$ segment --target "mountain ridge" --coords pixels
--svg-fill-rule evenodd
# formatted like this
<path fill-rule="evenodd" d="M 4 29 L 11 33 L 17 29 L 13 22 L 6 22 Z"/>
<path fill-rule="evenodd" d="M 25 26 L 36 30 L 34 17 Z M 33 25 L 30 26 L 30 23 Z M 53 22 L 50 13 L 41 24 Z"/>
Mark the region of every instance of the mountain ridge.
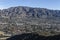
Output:
<path fill-rule="evenodd" d="M 47 8 L 37 7 L 25 6 L 14 6 L 10 7 L 1 9 L 2 10 L 11 8 L 18 7 L 25 7 L 30 8 L 34 8 L 41 9 L 39 8 L 43 9 L 52 10 L 58 10 L 59 12 L 59 9 L 53 9 Z"/>
<path fill-rule="evenodd" d="M 48 12 L 48 10 L 54 12 L 56 11 L 58 14 L 59 10 L 50 10 L 45 8 L 32 8 L 32 7 L 22 7 L 22 6 L 18 6 L 18 7 L 11 7 L 7 9 L 3 9 L 2 11 L 6 10 L 5 11 L 7 10 L 8 11 L 8 10 L 11 11 L 11 10 L 8 9 L 12 9 L 12 12 L 14 8 L 16 8 L 16 9 L 21 8 L 21 11 L 25 11 L 26 12 L 28 8 L 28 10 L 30 9 L 33 10 L 33 11 L 30 12 L 34 12 L 34 9 L 36 11 L 36 10 L 40 10 L 41 9 L 41 11 L 45 11 L 46 12 L 47 11 Z M 49 14 L 49 13 L 46 13 L 46 14 Z M 37 14 L 37 17 L 39 14 Z M 33 15 L 35 15 L 33 14 Z M 36 12 L 35 12 L 36 13 Z M 44 13 L 44 12 L 43 12 Z M 57 15 L 56 16 L 57 16 Z"/>

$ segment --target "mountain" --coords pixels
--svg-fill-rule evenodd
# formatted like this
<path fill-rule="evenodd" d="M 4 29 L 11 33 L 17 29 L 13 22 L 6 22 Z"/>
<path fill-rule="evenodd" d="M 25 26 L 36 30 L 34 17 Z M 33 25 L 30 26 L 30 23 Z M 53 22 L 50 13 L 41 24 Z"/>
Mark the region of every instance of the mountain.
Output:
<path fill-rule="evenodd" d="M 50 35 L 59 34 L 60 32 L 60 10 L 52 10 L 44 8 L 37 8 L 27 7 L 20 6 L 16 7 L 11 7 L 7 9 L 0 10 L 0 31 L 2 31 L 6 33 L 7 35 L 7 33 L 10 34 L 14 35 L 24 33 L 29 33 L 33 32 L 38 33 L 44 35 Z"/>

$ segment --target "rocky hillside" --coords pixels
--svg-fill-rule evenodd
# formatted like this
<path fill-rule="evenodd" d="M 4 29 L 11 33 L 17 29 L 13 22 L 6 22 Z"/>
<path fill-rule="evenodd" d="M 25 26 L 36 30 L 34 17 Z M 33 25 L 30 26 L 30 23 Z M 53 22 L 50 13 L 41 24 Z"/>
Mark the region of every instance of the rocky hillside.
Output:
<path fill-rule="evenodd" d="M 27 7 L 20 6 L 16 7 L 11 7 L 7 9 L 0 10 L 0 31 L 2 31 L 9 34 L 15 35 L 16 34 L 27 33 L 28 31 L 28 33 L 32 32 L 36 32 L 40 34 L 45 35 L 50 34 L 48 35 L 55 34 L 59 34 L 60 32 L 60 10 L 51 10 L 43 8 L 35 8 Z"/>

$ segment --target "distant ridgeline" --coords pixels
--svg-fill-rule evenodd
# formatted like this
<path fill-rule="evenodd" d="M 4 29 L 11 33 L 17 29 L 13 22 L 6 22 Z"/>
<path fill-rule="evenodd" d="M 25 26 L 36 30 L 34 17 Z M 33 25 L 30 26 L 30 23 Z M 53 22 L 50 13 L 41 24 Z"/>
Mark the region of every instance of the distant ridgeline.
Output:
<path fill-rule="evenodd" d="M 0 10 L 0 31 L 2 31 L 6 33 L 7 34 L 15 35 L 18 34 L 26 33 L 30 33 L 34 32 L 39 34 L 42 35 L 47 35 L 45 36 L 51 35 L 60 34 L 60 10 L 51 10 L 44 8 L 37 8 L 27 7 L 20 6 L 16 7 L 11 7 L 7 9 Z"/>
<path fill-rule="evenodd" d="M 6 39 L 7 40 L 60 40 L 60 35 L 50 36 L 47 37 L 40 35 L 33 33 L 24 33 L 26 34 L 16 35 L 10 38 Z"/>

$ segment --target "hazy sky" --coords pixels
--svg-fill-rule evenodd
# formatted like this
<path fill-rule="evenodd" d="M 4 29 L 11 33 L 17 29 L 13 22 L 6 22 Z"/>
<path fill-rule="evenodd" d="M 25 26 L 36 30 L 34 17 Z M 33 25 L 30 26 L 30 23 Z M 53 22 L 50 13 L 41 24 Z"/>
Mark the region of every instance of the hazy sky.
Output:
<path fill-rule="evenodd" d="M 36 7 L 44 8 L 53 9 L 59 9 L 60 11 L 60 0 L 0 0 L 0 9 L 7 8 L 14 6 L 23 6 Z"/>

